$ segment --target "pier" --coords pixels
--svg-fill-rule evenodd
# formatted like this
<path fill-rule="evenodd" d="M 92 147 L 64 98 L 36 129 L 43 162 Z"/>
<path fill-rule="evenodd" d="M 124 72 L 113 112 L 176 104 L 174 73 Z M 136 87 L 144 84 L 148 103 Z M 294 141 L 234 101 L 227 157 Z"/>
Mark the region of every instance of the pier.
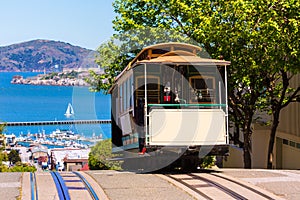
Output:
<path fill-rule="evenodd" d="M 110 124 L 111 122 L 110 118 L 109 120 L 70 120 L 52 121 L 40 121 L 22 122 L 2 122 L 0 123 L 1 125 L 4 124 L 7 126 L 32 126 L 49 125 L 61 125 L 78 124 Z"/>

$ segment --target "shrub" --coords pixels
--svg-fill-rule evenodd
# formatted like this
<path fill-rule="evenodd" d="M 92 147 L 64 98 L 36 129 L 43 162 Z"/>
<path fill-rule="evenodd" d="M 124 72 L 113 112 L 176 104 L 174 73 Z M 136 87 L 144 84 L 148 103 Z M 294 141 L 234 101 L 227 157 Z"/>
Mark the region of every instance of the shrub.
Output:
<path fill-rule="evenodd" d="M 109 161 L 108 159 L 113 157 L 112 150 L 112 144 L 111 139 L 107 139 L 99 142 L 93 147 L 92 148 L 90 153 L 89 154 L 88 164 L 90 169 L 93 170 L 119 170 L 121 169 L 120 164 L 120 162 L 116 161 Z"/>
<path fill-rule="evenodd" d="M 215 165 L 216 159 L 216 157 L 214 156 L 205 156 L 203 159 L 203 160 L 200 167 L 204 169 L 210 168 Z"/>

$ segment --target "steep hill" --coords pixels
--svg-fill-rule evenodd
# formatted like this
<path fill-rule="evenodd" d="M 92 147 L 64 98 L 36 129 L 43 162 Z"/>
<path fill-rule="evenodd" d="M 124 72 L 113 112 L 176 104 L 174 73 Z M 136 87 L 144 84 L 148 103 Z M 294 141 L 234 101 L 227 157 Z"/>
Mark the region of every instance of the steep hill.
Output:
<path fill-rule="evenodd" d="M 96 64 L 94 62 L 94 51 L 83 48 L 66 43 L 57 41 L 45 40 L 34 40 L 30 41 L 11 45 L 3 47 L 0 47 L 0 71 L 41 71 L 45 69 L 48 71 L 52 71 L 56 68 L 77 68 L 96 67 Z"/>

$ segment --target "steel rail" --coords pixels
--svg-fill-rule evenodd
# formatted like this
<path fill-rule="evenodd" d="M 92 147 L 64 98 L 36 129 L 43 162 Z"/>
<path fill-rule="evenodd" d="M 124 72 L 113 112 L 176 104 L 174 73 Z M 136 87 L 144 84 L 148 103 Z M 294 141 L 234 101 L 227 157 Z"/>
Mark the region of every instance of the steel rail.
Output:
<path fill-rule="evenodd" d="M 201 180 L 214 186 L 220 190 L 224 192 L 234 198 L 240 200 L 246 200 L 248 199 L 243 196 L 224 186 L 216 182 L 203 177 L 198 176 L 193 174 L 187 174 L 190 176 L 194 179 L 196 179 Z"/>
<path fill-rule="evenodd" d="M 71 199 L 69 194 L 68 189 L 64 182 L 64 181 L 58 172 L 51 172 L 52 177 L 55 183 L 56 187 L 59 197 L 60 200 L 69 200 Z"/>
<path fill-rule="evenodd" d="M 209 196 L 193 187 L 187 183 L 182 180 L 178 178 L 173 177 L 170 175 L 164 174 L 164 176 L 168 176 L 167 177 L 172 179 L 180 183 L 181 184 L 182 184 L 188 188 L 192 190 L 201 196 L 208 200 L 213 200 L 213 199 L 209 197 Z"/>
<path fill-rule="evenodd" d="M 90 184 L 88 182 L 85 178 L 85 177 L 81 175 L 81 174 L 77 172 L 72 172 L 81 179 L 85 185 L 89 192 L 91 196 L 94 200 L 99 200 L 98 196 L 97 195 Z"/>
<path fill-rule="evenodd" d="M 36 180 L 36 176 L 34 172 L 30 172 L 30 177 L 31 193 L 31 199 L 34 200 L 38 200 L 38 193 Z"/>
<path fill-rule="evenodd" d="M 261 192 L 246 185 L 237 181 L 230 179 L 226 177 L 221 176 L 216 174 L 210 174 L 212 175 L 225 180 L 236 184 L 241 186 L 261 196 L 269 200 L 273 200 L 275 199 Z"/>

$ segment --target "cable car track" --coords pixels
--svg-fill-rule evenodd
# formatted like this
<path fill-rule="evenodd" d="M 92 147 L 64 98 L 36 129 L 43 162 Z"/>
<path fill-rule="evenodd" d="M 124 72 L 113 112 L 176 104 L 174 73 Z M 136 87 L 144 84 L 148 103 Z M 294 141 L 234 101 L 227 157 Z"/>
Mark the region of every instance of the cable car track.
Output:
<path fill-rule="evenodd" d="M 36 177 L 35 173 L 31 172 L 30 173 L 30 177 L 31 193 L 31 199 L 34 200 L 38 200 L 38 192 L 37 188 Z"/>
<path fill-rule="evenodd" d="M 75 174 L 82 180 L 88 189 L 88 190 L 90 194 L 94 200 L 99 200 L 98 196 L 97 195 L 90 184 L 88 182 L 81 174 L 77 172 L 72 172 Z"/>
<path fill-rule="evenodd" d="M 197 173 L 190 173 L 188 174 L 166 174 L 163 175 L 174 180 L 185 186 L 205 199 L 216 199 L 229 198 L 241 200 L 252 199 L 263 199 L 274 200 L 275 198 L 268 195 L 252 187 L 231 179 L 214 173 L 210 174 L 205 173 L 201 174 Z"/>
<path fill-rule="evenodd" d="M 86 196 L 82 198 L 87 199 L 99 200 L 98 196 L 97 195 L 90 184 L 88 182 L 80 173 L 76 172 L 71 173 L 67 173 L 51 172 L 52 177 L 55 183 L 58 194 L 60 200 L 68 200 L 72 199 L 72 197 L 76 192 L 80 192 L 80 195 L 85 195 L 80 191 L 88 191 L 89 196 L 90 197 Z"/>
<path fill-rule="evenodd" d="M 244 184 L 228 178 L 226 177 L 220 176 L 217 174 L 212 174 L 212 175 L 226 180 L 234 183 L 244 187 L 244 188 L 248 188 L 247 189 L 252 191 L 260 195 L 261 196 L 266 197 L 264 198 L 271 200 L 275 200 L 271 197 L 270 197 L 267 195 L 255 189 Z"/>
<path fill-rule="evenodd" d="M 68 188 L 66 186 L 64 181 L 58 172 L 51 172 L 51 175 L 53 179 L 56 186 L 56 187 L 58 194 L 60 200 L 70 200 L 70 196 L 68 190 Z"/>

